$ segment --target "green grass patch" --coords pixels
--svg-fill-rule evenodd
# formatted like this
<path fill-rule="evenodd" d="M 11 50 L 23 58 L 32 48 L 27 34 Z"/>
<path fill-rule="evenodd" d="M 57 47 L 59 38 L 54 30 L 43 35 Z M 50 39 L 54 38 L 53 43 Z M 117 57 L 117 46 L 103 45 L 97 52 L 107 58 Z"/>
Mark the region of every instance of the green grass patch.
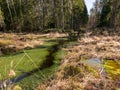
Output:
<path fill-rule="evenodd" d="M 43 59 L 44 60 L 46 56 L 47 54 L 48 56 L 48 52 L 46 48 L 41 48 L 43 49 L 39 48 L 36 48 L 38 49 L 26 50 L 25 49 L 25 53 L 22 53 L 14 55 L 0 57 L 0 66 L 1 64 L 0 68 L 0 72 L 3 79 L 7 77 L 8 77 L 9 71 L 11 69 L 13 69 L 16 73 L 18 75 L 20 74 L 20 70 L 21 71 L 27 72 L 33 69 L 34 68 L 39 67 L 39 66 Z"/>
<path fill-rule="evenodd" d="M 46 56 L 49 54 L 48 49 L 52 46 L 58 43 L 58 40 L 51 40 L 45 39 L 44 45 L 40 45 L 40 46 L 34 49 L 28 50 L 24 50 L 24 52 L 18 53 L 11 55 L 4 55 L 0 57 L 0 80 L 3 80 L 7 78 L 11 78 L 9 76 L 10 69 L 13 69 L 15 71 L 16 75 L 15 77 L 20 75 L 24 72 L 28 72 L 36 68 L 40 67 L 41 63 L 42 65 L 43 60 L 45 60 Z M 64 56 L 65 54 L 66 56 L 66 52 L 62 50 L 58 50 L 57 52 L 53 54 L 54 58 L 55 58 L 54 63 L 54 65 L 49 68 L 47 68 L 41 71 L 39 71 L 30 76 L 25 78 L 19 82 L 15 84 L 17 84 L 21 86 L 23 90 L 31 90 L 35 87 L 37 87 L 40 82 L 44 81 L 53 74 L 57 69 L 60 63 L 60 61 Z M 14 78 L 13 76 L 12 78 Z"/>
<path fill-rule="evenodd" d="M 34 74 L 26 78 L 25 78 L 21 81 L 16 84 L 19 84 L 23 89 L 24 90 L 32 90 L 39 85 L 40 82 L 43 82 L 52 76 L 55 72 L 55 70 L 56 72 L 59 66 L 60 62 L 60 61 L 66 54 L 66 52 L 62 50 L 60 50 L 52 56 L 56 57 L 55 58 L 54 63 L 54 65 L 49 68 L 43 69 L 45 70 L 41 70 Z"/>
<path fill-rule="evenodd" d="M 49 47 L 57 43 L 55 42 L 45 42 L 43 46 L 42 44 L 42 49 L 41 46 L 37 48 L 29 50 L 24 50 L 24 52 L 22 53 L 18 53 L 11 55 L 5 55 L 0 57 L 0 66 L 1 64 L 0 69 L 0 75 L 1 73 L 0 77 L 1 75 L 0 79 L 5 79 L 7 76 L 8 78 L 8 76 L 10 69 L 12 69 L 16 72 L 17 76 L 22 73 L 19 72 L 23 71 L 26 72 L 32 70 L 34 68 L 40 67 L 39 66 L 48 54 L 49 54 L 48 49 Z"/>

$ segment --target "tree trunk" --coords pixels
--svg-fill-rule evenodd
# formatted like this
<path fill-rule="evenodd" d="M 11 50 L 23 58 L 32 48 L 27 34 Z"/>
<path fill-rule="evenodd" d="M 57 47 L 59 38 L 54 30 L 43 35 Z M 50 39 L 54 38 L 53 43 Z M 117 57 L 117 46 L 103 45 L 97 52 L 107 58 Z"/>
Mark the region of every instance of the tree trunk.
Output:
<path fill-rule="evenodd" d="M 62 19 L 62 30 L 64 33 L 64 0 L 61 0 L 61 5 L 62 9 L 61 7 Z"/>

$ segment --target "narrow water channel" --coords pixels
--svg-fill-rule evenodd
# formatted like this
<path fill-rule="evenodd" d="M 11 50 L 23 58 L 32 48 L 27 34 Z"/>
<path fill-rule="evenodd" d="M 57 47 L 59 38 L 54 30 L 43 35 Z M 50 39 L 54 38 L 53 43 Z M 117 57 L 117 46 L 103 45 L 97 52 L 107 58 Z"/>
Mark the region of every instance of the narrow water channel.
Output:
<path fill-rule="evenodd" d="M 8 79 L 0 82 L 0 88 L 3 88 L 9 85 L 11 85 L 18 82 L 27 77 L 32 75 L 37 72 L 45 69 L 51 67 L 54 63 L 55 58 L 54 54 L 58 52 L 60 50 L 60 46 L 63 45 L 63 40 L 57 40 L 59 41 L 55 41 L 58 43 L 54 45 L 49 48 L 48 49 L 49 54 L 46 56 L 45 61 L 44 59 L 42 65 L 39 66 L 39 67 L 32 70 L 28 72 L 26 72 L 12 79 Z"/>

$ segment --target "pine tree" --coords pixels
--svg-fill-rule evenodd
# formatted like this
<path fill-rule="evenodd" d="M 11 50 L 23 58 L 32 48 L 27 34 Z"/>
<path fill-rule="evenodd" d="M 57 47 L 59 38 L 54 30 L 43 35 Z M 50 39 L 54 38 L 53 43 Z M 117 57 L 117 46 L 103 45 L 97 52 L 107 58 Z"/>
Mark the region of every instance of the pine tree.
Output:
<path fill-rule="evenodd" d="M 24 31 L 27 32 L 41 31 L 45 31 L 45 29 L 49 29 L 50 28 L 58 30 L 59 29 L 63 31 L 65 31 L 65 29 L 70 29 L 79 30 L 81 25 L 81 27 L 84 27 L 86 25 L 88 18 L 86 6 L 84 0 L 48 0 L 1 0 L 0 6 L 3 13 L 4 19 L 4 23 L 5 21 L 7 31 L 11 31 L 20 32 Z"/>
<path fill-rule="evenodd" d="M 100 17 L 100 22 L 99 26 L 102 27 L 106 26 L 109 27 L 110 23 L 110 14 L 111 10 L 109 2 L 108 2 L 103 6 Z"/>

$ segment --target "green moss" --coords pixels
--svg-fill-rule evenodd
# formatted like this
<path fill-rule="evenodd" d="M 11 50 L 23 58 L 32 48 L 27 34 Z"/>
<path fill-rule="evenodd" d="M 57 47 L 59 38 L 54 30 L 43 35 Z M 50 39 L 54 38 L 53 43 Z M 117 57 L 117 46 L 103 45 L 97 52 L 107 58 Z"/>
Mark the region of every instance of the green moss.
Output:
<path fill-rule="evenodd" d="M 91 73 L 96 77 L 99 77 L 99 71 L 98 73 L 97 69 L 94 68 L 89 66 L 86 66 L 87 70 Z"/>
<path fill-rule="evenodd" d="M 115 79 L 116 78 L 120 77 L 120 63 L 119 65 L 120 61 L 108 60 L 107 60 L 104 65 L 105 68 L 107 73 L 109 76 L 110 77 Z"/>

